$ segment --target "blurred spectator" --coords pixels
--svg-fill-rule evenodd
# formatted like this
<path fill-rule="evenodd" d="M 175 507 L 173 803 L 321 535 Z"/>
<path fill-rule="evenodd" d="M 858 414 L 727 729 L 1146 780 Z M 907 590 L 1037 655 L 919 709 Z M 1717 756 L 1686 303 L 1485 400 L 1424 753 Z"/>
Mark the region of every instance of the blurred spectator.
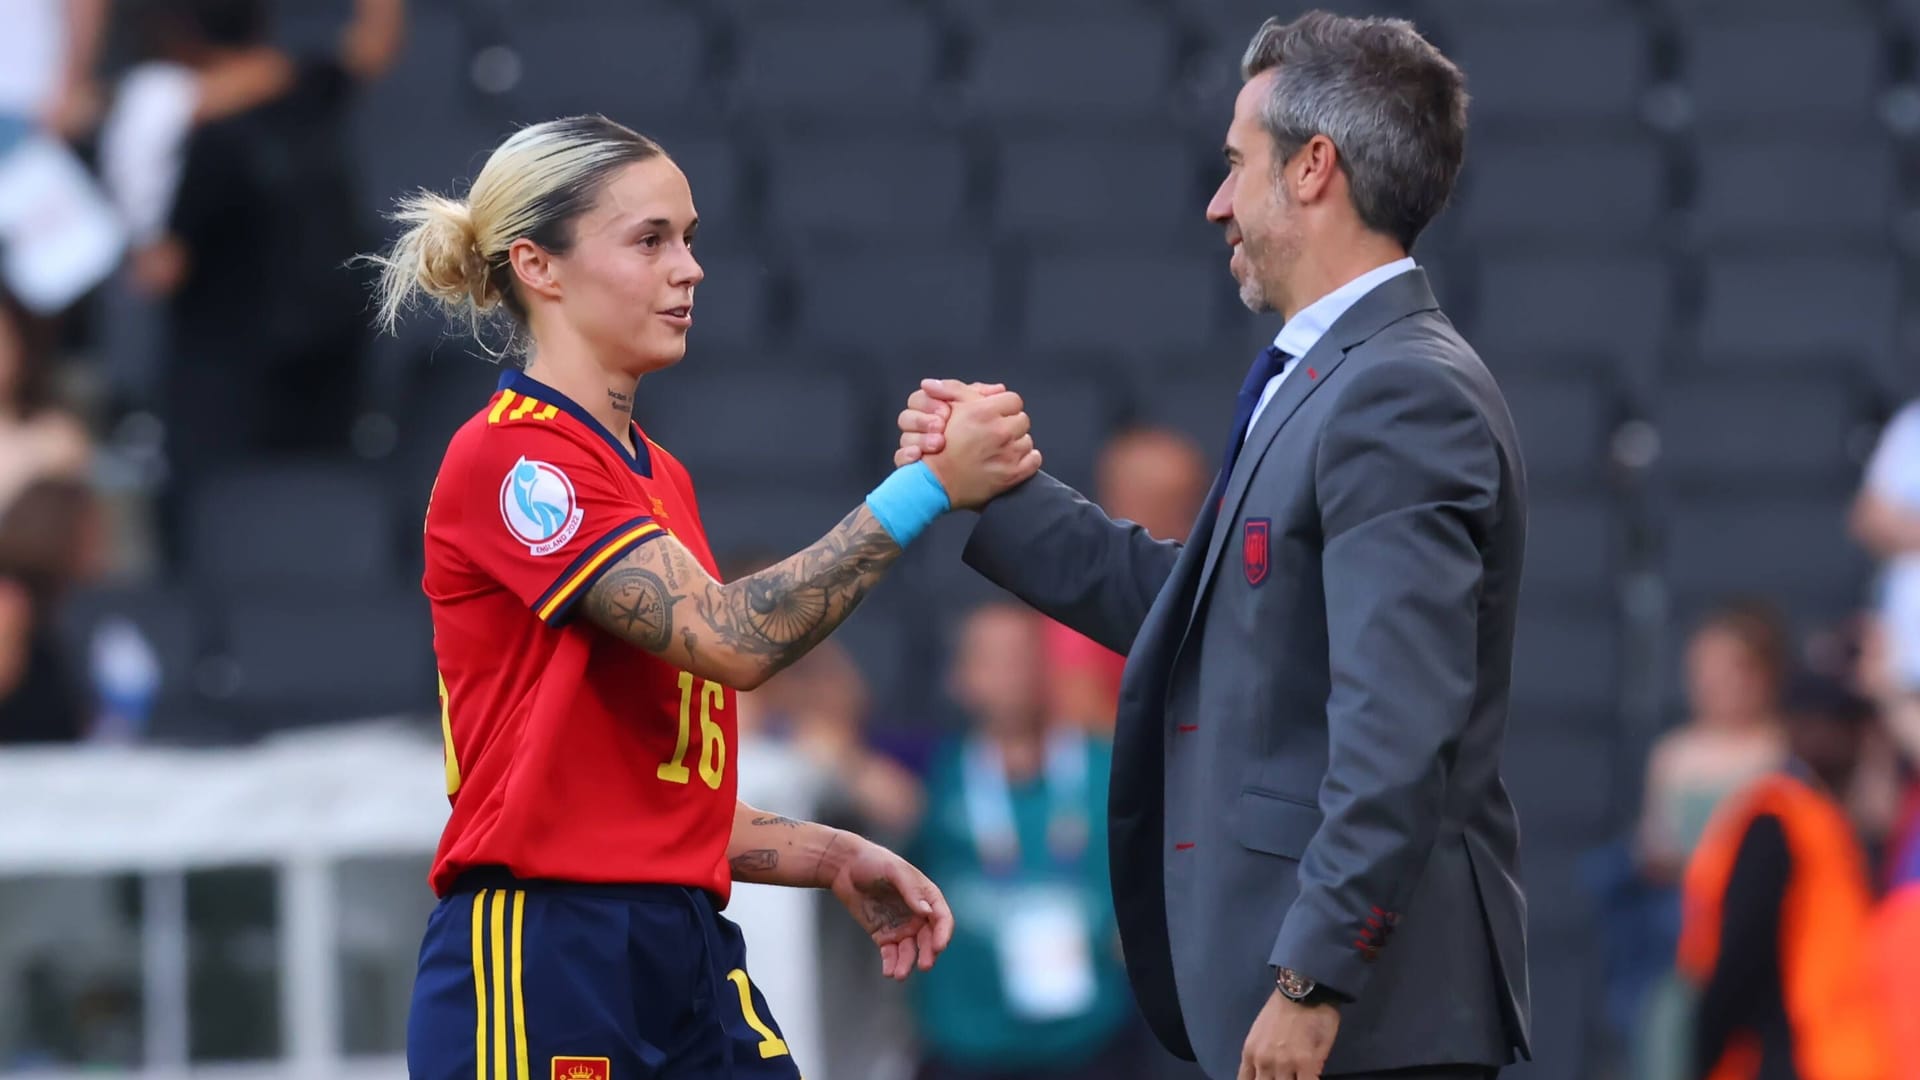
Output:
<path fill-rule="evenodd" d="M 1207 459 L 1188 437 L 1168 429 L 1146 428 L 1123 433 L 1106 443 L 1096 465 L 1096 500 L 1112 519 L 1133 521 L 1157 539 L 1185 541 L 1210 484 Z M 1051 675 L 1053 712 L 1057 718 L 1086 725 L 1093 731 L 1110 731 L 1114 721 L 1125 658 L 1056 622 L 1046 624 L 1045 651 Z"/>
<path fill-rule="evenodd" d="M 198 115 L 180 150 L 179 179 L 166 214 L 166 233 L 135 254 L 136 277 L 167 300 L 162 406 L 174 479 L 164 513 L 169 541 L 178 556 L 182 506 L 207 470 L 260 454 L 344 454 L 359 409 L 366 338 L 366 295 L 361 279 L 341 268 L 368 247 L 347 126 L 357 84 L 382 74 L 396 55 L 403 28 L 403 0 L 360 0 L 336 50 L 328 55 L 283 57 L 270 45 L 267 0 L 154 0 L 145 27 L 150 54 L 194 73 L 203 94 L 236 81 L 248 90 L 211 115 Z"/>
<path fill-rule="evenodd" d="M 88 130 L 97 117 L 100 98 L 93 78 L 108 0 L 11 0 L 0 10 L 0 162 L 0 277 L 27 307 L 46 316 L 61 312 L 109 275 L 123 253 L 124 237 L 97 185 L 64 140 Z"/>
<path fill-rule="evenodd" d="M 100 505 L 92 488 L 78 479 L 48 478 L 33 482 L 0 516 L 0 565 L 8 566 L 32 583 L 42 602 L 50 608 L 57 605 L 71 588 L 97 579 L 105 572 L 107 561 L 104 523 Z"/>
<path fill-rule="evenodd" d="M 53 134 L 70 139 L 86 131 L 98 117 L 102 97 L 94 75 L 108 17 L 109 0 L 11 0 L 5 6 L 5 34 L 0 36 L 0 115 L 27 118 Z"/>
<path fill-rule="evenodd" d="M 0 290 L 0 520 L 19 496 L 36 481 L 50 478 L 77 479 L 86 476 L 91 456 L 90 439 L 78 417 L 56 404 L 52 391 L 52 332 L 47 323 L 25 311 L 11 296 Z"/>
<path fill-rule="evenodd" d="M 1899 411 L 1887 427 L 1871 459 L 1853 508 L 1851 524 L 1853 535 L 1882 562 L 1876 625 L 1869 637 L 1873 654 L 1870 664 L 1890 733 L 1910 762 L 1920 762 L 1920 402 L 1912 402 Z"/>
<path fill-rule="evenodd" d="M 967 734 L 941 747 L 931 769 L 926 817 L 912 851 L 915 862 L 942 885 L 956 916 L 956 934 L 937 967 L 909 985 L 925 1051 L 921 1080 L 994 1080 L 1031 1077 L 1117 1080 L 1140 1075 L 1146 1061 L 1135 1044 L 1132 1007 L 1113 919 L 1106 844 L 1106 801 L 1110 748 L 1076 726 L 1049 724 L 1039 616 L 1021 607 L 998 604 L 977 609 L 962 623 L 950 690 L 971 720 Z"/>
<path fill-rule="evenodd" d="M 1869 922 L 1872 898 L 1867 861 L 1839 799 L 1859 761 L 1863 734 L 1873 721 L 1872 706 L 1833 678 L 1809 675 L 1793 684 L 1785 706 L 1790 763 L 1731 796 L 1714 816 L 1687 868 L 1679 965 L 1698 994 L 1692 1025 L 1693 1077 L 1810 1080 L 1832 1077 L 1890 1080 L 1886 1017 L 1871 983 Z"/>
<path fill-rule="evenodd" d="M 12 574 L 0 574 L 0 745 L 78 741 L 85 732 L 86 722 L 82 697 L 56 647 L 54 634 L 44 611 L 27 582 Z"/>
<path fill-rule="evenodd" d="M 1642 872 L 1655 881 L 1674 881 L 1721 799 L 1779 766 L 1786 752 L 1779 716 L 1779 697 L 1788 659 L 1788 635 L 1778 615 L 1761 603 L 1740 603 L 1724 607 L 1706 617 L 1689 642 L 1685 660 L 1690 715 L 1687 722 L 1663 736 L 1650 753 L 1638 853 Z"/>

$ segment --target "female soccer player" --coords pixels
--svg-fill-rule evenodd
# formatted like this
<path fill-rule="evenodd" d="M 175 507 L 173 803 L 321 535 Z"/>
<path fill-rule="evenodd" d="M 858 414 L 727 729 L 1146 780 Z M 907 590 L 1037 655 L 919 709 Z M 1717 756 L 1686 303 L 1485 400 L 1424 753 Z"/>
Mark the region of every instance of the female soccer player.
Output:
<path fill-rule="evenodd" d="M 430 879 L 440 901 L 425 933 L 409 1025 L 409 1069 L 415 1078 L 634 1080 L 639 1077 L 793 1079 L 799 1072 L 745 969 L 741 933 L 720 914 L 735 880 L 829 888 L 872 935 L 891 977 L 929 968 L 950 937 L 953 920 L 937 887 L 898 856 L 856 835 L 759 811 L 736 800 L 735 691 L 752 688 L 819 642 L 845 618 L 921 528 L 950 506 L 975 506 L 1039 469 L 1019 400 L 996 393 L 948 422 L 945 454 L 897 471 L 814 546 L 745 579 L 719 583 L 687 471 L 632 421 L 638 379 L 682 359 L 702 271 L 692 252 L 697 220 L 687 179 L 656 143 L 601 117 L 575 117 L 523 128 L 496 148 L 463 200 L 420 194 L 397 215 L 411 227 L 380 261 L 386 325 L 420 292 L 472 320 L 504 313 L 516 357 L 489 403 L 452 438 L 427 509 L 425 590 L 432 604 L 450 814 Z M 724 401 L 697 405 L 723 416 Z"/>

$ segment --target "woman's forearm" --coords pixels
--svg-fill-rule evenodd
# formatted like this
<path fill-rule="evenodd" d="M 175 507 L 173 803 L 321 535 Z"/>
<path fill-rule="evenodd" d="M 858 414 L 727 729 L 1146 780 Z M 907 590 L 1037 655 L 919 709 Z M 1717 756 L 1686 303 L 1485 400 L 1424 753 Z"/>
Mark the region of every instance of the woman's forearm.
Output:
<path fill-rule="evenodd" d="M 798 887 L 827 887 L 862 840 L 856 836 L 817 823 L 801 821 L 755 808 L 744 802 L 738 802 L 728 852 L 729 864 L 735 881 Z"/>

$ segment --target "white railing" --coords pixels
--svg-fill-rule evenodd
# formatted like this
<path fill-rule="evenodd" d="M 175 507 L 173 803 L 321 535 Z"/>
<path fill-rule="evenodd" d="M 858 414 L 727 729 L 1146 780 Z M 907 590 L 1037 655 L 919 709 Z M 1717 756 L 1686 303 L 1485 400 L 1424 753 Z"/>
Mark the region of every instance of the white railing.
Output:
<path fill-rule="evenodd" d="M 406 1075 L 401 1058 L 349 1059 L 342 1053 L 338 867 L 347 859 L 431 856 L 447 814 L 438 735 L 399 725 L 376 724 L 299 733 L 247 748 L 206 750 L 106 747 L 27 749 L 0 752 L 0 879 L 136 874 L 142 882 L 140 939 L 145 1069 L 126 1074 L 150 1080 L 396 1080 Z M 244 1065 L 190 1066 L 186 876 L 191 871 L 246 865 L 273 867 L 279 878 L 279 986 L 284 1054 L 280 1059 Z M 774 1010 L 799 1060 L 819 1062 L 818 959 L 814 892 L 748 886 L 737 889 L 727 915 L 744 927 L 754 978 Z M 742 798 L 791 814 L 805 815 L 801 786 L 742 755 Z M 115 1075 L 91 1068 L 70 1073 L 31 1073 L 35 1077 L 99 1080 Z M 33 927 L 5 926 L 9 937 L 32 936 Z M 25 916 L 0 910 L 0 924 Z"/>

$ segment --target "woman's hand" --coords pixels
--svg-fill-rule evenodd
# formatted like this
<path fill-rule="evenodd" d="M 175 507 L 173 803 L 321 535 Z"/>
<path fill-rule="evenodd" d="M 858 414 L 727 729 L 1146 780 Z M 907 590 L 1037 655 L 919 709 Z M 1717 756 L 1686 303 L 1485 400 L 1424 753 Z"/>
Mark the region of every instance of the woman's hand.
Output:
<path fill-rule="evenodd" d="M 836 843 L 858 845 L 836 868 L 827 886 L 879 946 L 886 976 L 904 981 L 916 967 L 923 972 L 931 969 L 939 952 L 950 943 L 954 918 L 940 890 L 926 876 L 900 856 L 871 841 L 842 832 Z"/>

